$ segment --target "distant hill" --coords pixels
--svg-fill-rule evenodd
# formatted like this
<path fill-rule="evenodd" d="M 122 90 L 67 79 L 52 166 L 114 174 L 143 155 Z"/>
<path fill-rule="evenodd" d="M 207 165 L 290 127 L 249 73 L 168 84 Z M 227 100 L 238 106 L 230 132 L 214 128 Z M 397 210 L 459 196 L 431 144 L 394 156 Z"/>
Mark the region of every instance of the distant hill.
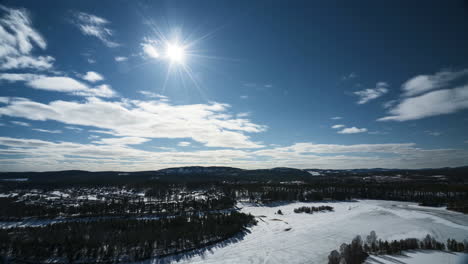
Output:
<path fill-rule="evenodd" d="M 338 170 L 326 169 L 305 169 L 285 168 L 259 169 L 250 170 L 231 167 L 225 167 L 213 166 L 209 167 L 197 166 L 190 166 L 161 169 L 162 170 L 133 172 L 111 171 L 93 172 L 77 170 L 39 172 L 0 172 L 0 180 L 9 179 L 16 179 L 27 178 L 29 182 L 37 182 L 53 184 L 66 182 L 73 183 L 91 183 L 95 182 L 124 183 L 129 181 L 136 182 L 154 180 L 175 182 L 226 181 L 306 181 L 318 178 L 341 177 L 391 176 L 422 177 L 441 175 L 445 176 L 453 180 L 465 181 L 468 177 L 468 166 L 452 168 L 418 169 L 413 170 L 405 169 L 387 169 L 383 168 L 361 169 Z"/>

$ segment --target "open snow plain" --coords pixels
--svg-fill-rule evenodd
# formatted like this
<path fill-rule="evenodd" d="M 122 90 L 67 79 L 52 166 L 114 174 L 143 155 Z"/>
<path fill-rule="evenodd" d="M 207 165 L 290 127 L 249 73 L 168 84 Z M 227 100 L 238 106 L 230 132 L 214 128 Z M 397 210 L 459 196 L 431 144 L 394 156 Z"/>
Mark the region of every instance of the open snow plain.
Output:
<path fill-rule="evenodd" d="M 213 246 L 200 250 L 156 260 L 147 261 L 147 263 L 247 263 L 328 263 L 327 257 L 331 250 L 336 249 L 343 243 L 349 243 L 355 235 L 360 235 L 364 238 L 372 230 L 376 231 L 378 237 L 387 240 L 413 237 L 422 239 L 426 234 L 430 234 L 440 241 L 446 241 L 448 237 L 461 241 L 468 238 L 468 216 L 460 213 L 448 211 L 442 208 L 432 208 L 418 206 L 414 203 L 390 201 L 362 200 L 354 202 L 303 203 L 277 204 L 273 206 L 259 206 L 251 204 L 238 204 L 242 212 L 250 213 L 256 216 L 258 224 L 250 228 L 247 234 Z M 334 212 L 327 212 L 311 214 L 297 214 L 293 212 L 294 207 L 327 205 L 334 206 Z M 422 263 L 420 262 L 410 262 L 426 256 L 419 254 L 410 255 L 406 258 L 399 258 L 397 263 Z M 437 256 L 454 263 L 458 262 L 467 254 L 459 254 L 452 256 Z M 423 263 L 440 263 L 437 258 L 433 257 L 426 258 Z M 283 215 L 275 214 L 279 210 L 283 211 Z"/>
<path fill-rule="evenodd" d="M 464 264 L 468 263 L 468 254 L 448 252 L 433 251 L 429 250 L 423 251 L 413 251 L 405 252 L 401 255 L 386 256 L 372 256 L 367 259 L 366 264 L 426 264 L 430 263 L 447 264 Z"/>

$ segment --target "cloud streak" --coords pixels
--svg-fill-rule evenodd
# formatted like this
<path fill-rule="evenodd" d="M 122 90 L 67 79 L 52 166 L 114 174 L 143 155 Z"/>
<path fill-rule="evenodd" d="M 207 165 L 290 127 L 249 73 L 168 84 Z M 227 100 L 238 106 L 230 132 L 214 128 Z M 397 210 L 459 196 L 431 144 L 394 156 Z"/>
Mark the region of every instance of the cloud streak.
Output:
<path fill-rule="evenodd" d="M 108 47 L 112 48 L 120 46 L 120 44 L 112 40 L 113 35 L 113 31 L 107 27 L 110 23 L 109 21 L 101 17 L 91 14 L 83 12 L 75 12 L 74 15 L 74 20 L 73 22 L 79 29 L 84 35 L 96 37 L 101 41 Z"/>
<path fill-rule="evenodd" d="M 382 96 L 388 92 L 388 89 L 389 85 L 385 82 L 378 82 L 375 88 L 371 88 L 358 91 L 357 91 L 353 93 L 359 97 L 357 104 L 364 104 L 370 101 L 378 98 Z"/>

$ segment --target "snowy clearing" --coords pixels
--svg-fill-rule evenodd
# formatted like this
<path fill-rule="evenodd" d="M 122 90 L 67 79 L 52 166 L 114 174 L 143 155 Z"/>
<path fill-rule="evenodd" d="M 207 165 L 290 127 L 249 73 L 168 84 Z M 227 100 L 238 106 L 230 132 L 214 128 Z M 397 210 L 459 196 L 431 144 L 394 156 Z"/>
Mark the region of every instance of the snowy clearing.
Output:
<path fill-rule="evenodd" d="M 366 264 L 424 264 L 428 263 L 453 264 L 464 264 L 468 263 L 468 254 L 447 252 L 433 251 L 428 250 L 424 251 L 406 252 L 400 256 L 372 256 L 367 259 Z"/>
<path fill-rule="evenodd" d="M 234 243 L 229 242 L 220 244 L 198 251 L 164 258 L 145 261 L 144 263 L 254 263 L 327 263 L 327 257 L 331 250 L 336 249 L 343 243 L 348 243 L 357 235 L 366 236 L 372 230 L 376 231 L 378 237 L 386 240 L 412 237 L 423 238 L 426 234 L 430 234 L 440 241 L 445 242 L 449 237 L 461 241 L 468 238 L 468 215 L 436 208 L 422 207 L 413 203 L 390 201 L 362 200 L 355 202 L 303 203 L 294 203 L 275 206 L 261 206 L 239 203 L 242 212 L 250 213 L 256 216 L 258 224 L 250 228 L 250 233 L 240 238 Z M 325 205 L 334 206 L 334 212 L 329 212 L 309 214 L 297 214 L 293 212 L 294 208 L 312 205 L 316 206 Z M 423 262 L 406 262 L 409 263 L 445 263 L 446 253 L 441 253 L 440 258 L 423 258 Z M 457 261 L 464 254 L 450 255 L 450 261 Z M 284 215 L 275 214 L 280 209 Z M 412 258 L 411 253 L 405 261 Z M 440 254 L 431 254 L 432 257 Z"/>

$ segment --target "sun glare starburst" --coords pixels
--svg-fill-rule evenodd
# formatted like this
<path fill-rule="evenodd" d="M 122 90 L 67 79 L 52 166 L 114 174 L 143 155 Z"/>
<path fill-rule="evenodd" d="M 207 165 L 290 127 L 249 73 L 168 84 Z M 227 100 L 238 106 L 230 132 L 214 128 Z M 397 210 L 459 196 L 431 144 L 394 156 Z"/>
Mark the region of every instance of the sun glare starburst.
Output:
<path fill-rule="evenodd" d="M 186 55 L 185 48 L 182 46 L 178 44 L 169 43 L 166 47 L 166 55 L 168 59 L 169 59 L 171 63 L 176 63 L 180 64 L 184 63 Z"/>
<path fill-rule="evenodd" d="M 222 27 L 208 33 L 200 35 L 194 32 L 190 34 L 183 34 L 181 29 L 177 27 L 163 26 L 159 26 L 149 19 L 147 23 L 153 33 L 146 37 L 141 45 L 143 50 L 143 54 L 148 58 L 147 62 L 139 65 L 142 66 L 148 63 L 161 63 L 167 67 L 167 71 L 161 86 L 161 93 L 164 93 L 168 84 L 175 81 L 183 87 L 187 87 L 191 83 L 196 87 L 203 98 L 205 97 L 202 87 L 199 83 L 201 69 L 193 70 L 194 65 L 201 67 L 205 70 L 213 70 L 213 67 L 209 65 L 208 60 L 225 60 L 226 58 L 211 56 L 206 55 L 206 50 L 200 50 L 200 43 L 210 37 Z"/>

